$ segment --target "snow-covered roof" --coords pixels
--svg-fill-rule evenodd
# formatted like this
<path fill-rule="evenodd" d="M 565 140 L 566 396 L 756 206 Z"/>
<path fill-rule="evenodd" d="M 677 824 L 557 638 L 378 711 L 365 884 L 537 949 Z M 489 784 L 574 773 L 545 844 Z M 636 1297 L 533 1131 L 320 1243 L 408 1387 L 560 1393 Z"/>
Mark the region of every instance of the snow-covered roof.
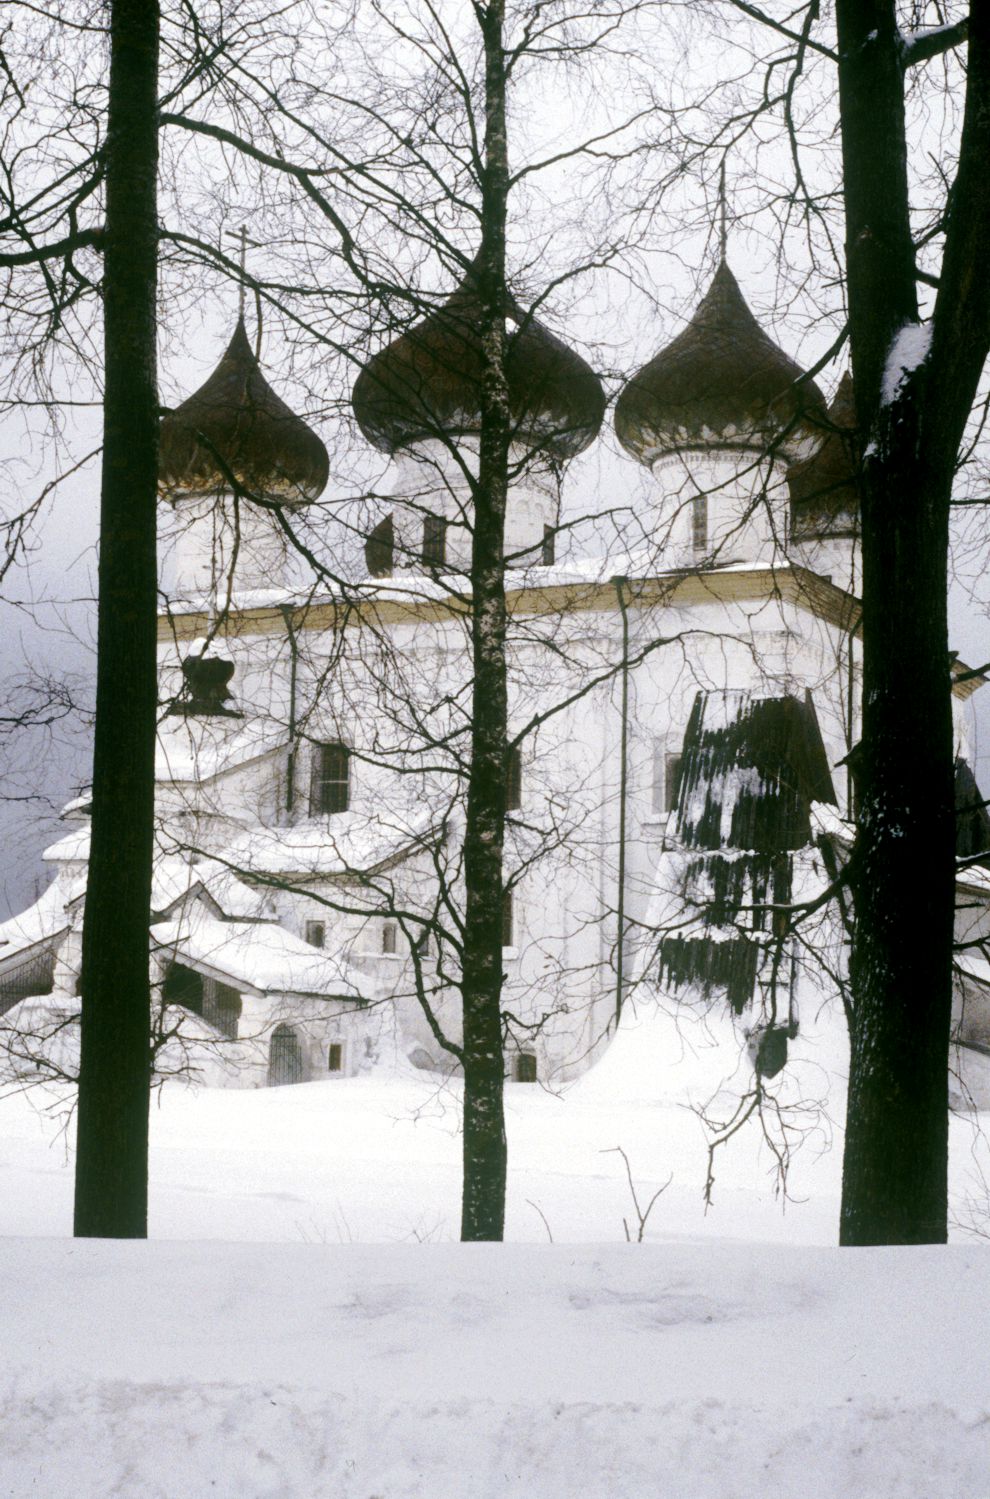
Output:
<path fill-rule="evenodd" d="M 63 806 L 59 814 L 59 818 L 68 820 L 84 818 L 90 815 L 92 803 L 92 792 L 91 791 L 72 799 Z"/>
<path fill-rule="evenodd" d="M 171 782 L 201 782 L 230 771 L 283 747 L 289 741 L 285 724 L 258 717 L 235 719 L 224 717 L 186 717 L 175 715 L 164 719 L 159 726 L 156 756 L 156 780 Z"/>
<path fill-rule="evenodd" d="M 41 857 L 45 862 L 84 862 L 88 860 L 90 844 L 90 823 L 86 822 L 74 827 L 61 838 L 43 850 Z"/>
<path fill-rule="evenodd" d="M 334 875 L 371 871 L 389 860 L 434 843 L 441 830 L 441 822 L 429 814 L 403 822 L 394 817 L 387 818 L 352 810 L 332 817 L 283 828 L 258 827 L 242 835 L 229 848 L 229 861 L 250 872 L 276 874 Z"/>
<path fill-rule="evenodd" d="M 0 924 L 0 967 L 5 966 L 9 959 L 59 935 L 69 927 L 66 906 L 85 889 L 84 883 L 78 880 L 68 884 L 57 878 L 46 889 L 35 903 L 22 913 Z"/>
<path fill-rule="evenodd" d="M 212 916 L 196 902 L 177 919 L 152 925 L 151 936 L 159 952 L 242 990 L 263 994 L 309 995 L 360 1000 L 363 996 L 348 965 L 324 950 L 314 948 L 278 924 L 246 922 L 222 922 Z"/>

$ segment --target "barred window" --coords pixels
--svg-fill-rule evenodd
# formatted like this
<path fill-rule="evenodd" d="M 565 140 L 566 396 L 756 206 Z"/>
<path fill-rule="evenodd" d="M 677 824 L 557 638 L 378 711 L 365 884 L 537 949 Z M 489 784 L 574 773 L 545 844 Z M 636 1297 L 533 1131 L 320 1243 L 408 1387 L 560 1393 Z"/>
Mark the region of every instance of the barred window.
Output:
<path fill-rule="evenodd" d="M 694 551 L 698 553 L 703 553 L 707 550 L 709 542 L 708 531 L 709 526 L 708 505 L 708 495 L 699 495 L 692 501 L 692 539 Z"/>
<path fill-rule="evenodd" d="M 427 515 L 424 520 L 423 531 L 422 562 L 424 566 L 433 567 L 443 566 L 446 561 L 446 538 L 447 522 L 442 516 Z"/>
<path fill-rule="evenodd" d="M 309 810 L 311 816 L 347 811 L 349 804 L 349 772 L 350 750 L 341 743 L 329 743 L 314 746 L 311 773 Z"/>
<path fill-rule="evenodd" d="M 541 555 L 541 562 L 543 566 L 552 566 L 555 561 L 555 542 L 556 532 L 554 527 L 544 525 Z"/>

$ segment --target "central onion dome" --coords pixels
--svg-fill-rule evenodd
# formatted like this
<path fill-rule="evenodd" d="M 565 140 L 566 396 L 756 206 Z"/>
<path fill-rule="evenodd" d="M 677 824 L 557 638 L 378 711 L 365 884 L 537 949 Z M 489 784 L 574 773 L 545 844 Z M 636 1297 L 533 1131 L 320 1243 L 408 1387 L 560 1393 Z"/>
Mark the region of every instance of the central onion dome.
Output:
<path fill-rule="evenodd" d="M 733 274 L 722 259 L 707 292 L 686 328 L 626 384 L 618 399 L 615 416 L 616 433 L 624 447 L 644 463 L 652 463 L 660 454 L 698 447 L 762 448 L 785 432 L 780 448 L 785 456 L 796 456 L 808 437 L 804 423 L 823 416 L 826 402 L 816 384 L 806 378 L 797 386 L 803 372 L 762 330 L 746 303 Z"/>
<path fill-rule="evenodd" d="M 162 421 L 160 429 L 159 478 L 161 491 L 171 499 L 214 494 L 235 488 L 289 505 L 317 499 L 328 481 L 329 461 L 326 448 L 315 432 L 277 396 L 264 378 L 247 337 L 243 318 L 239 318 L 233 337 L 218 366 L 204 384 Z"/>
<path fill-rule="evenodd" d="M 477 435 L 480 429 L 481 393 L 484 364 L 479 328 L 481 309 L 475 261 L 454 293 L 436 310 L 372 358 L 357 377 L 351 398 L 360 430 L 375 447 L 391 455 L 408 446 L 429 439 Z M 525 315 L 510 294 L 508 301 L 506 369 L 515 439 L 562 461 L 585 449 L 598 433 L 606 400 L 598 377 L 584 360 L 536 320 Z"/>

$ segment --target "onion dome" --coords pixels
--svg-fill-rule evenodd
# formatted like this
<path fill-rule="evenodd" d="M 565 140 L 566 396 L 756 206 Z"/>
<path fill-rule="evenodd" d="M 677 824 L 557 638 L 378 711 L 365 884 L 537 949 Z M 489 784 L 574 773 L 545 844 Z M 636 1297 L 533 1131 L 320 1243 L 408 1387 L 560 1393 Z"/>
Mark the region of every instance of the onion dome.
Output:
<path fill-rule="evenodd" d="M 438 310 L 414 326 L 369 361 L 358 375 L 351 398 L 360 430 L 374 446 L 388 454 L 429 438 L 474 435 L 479 432 L 484 359 L 478 328 L 482 309 L 473 264 L 461 284 Z M 562 461 L 585 449 L 596 436 L 604 414 L 605 398 L 599 379 L 588 364 L 539 322 L 525 315 L 510 295 L 508 312 L 506 368 L 515 438 Z"/>
<path fill-rule="evenodd" d="M 159 479 L 161 491 L 171 498 L 228 491 L 235 487 L 271 500 L 290 504 L 313 500 L 323 491 L 329 476 L 328 452 L 315 432 L 276 395 L 263 376 L 240 317 L 226 353 L 205 383 L 162 421 L 160 429 Z"/>
<path fill-rule="evenodd" d="M 846 372 L 840 383 L 825 420 L 826 435 L 819 449 L 808 459 L 791 465 L 787 474 L 792 508 L 792 535 L 797 539 L 849 536 L 855 534 L 859 505 L 857 482 L 858 448 L 856 438 L 857 421 L 852 376 Z"/>
<path fill-rule="evenodd" d="M 647 464 L 663 453 L 697 447 L 763 448 L 798 419 L 821 417 L 826 402 L 812 380 L 795 385 L 804 372 L 761 329 L 746 303 L 734 276 L 722 259 L 707 292 L 684 331 L 626 384 L 617 401 L 615 420 L 617 434 L 624 447 Z M 783 438 L 782 451 L 794 450 L 794 439 Z"/>

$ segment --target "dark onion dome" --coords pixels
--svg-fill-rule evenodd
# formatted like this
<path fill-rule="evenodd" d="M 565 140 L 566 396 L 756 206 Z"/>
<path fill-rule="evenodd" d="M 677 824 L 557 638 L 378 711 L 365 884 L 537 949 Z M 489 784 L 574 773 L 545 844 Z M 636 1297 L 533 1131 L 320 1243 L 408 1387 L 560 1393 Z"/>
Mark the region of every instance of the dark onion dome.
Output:
<path fill-rule="evenodd" d="M 478 329 L 481 307 L 473 264 L 459 287 L 435 312 L 410 328 L 365 365 L 354 384 L 352 402 L 360 430 L 375 447 L 389 454 L 426 439 L 475 435 L 479 432 L 483 357 Z M 589 365 L 538 321 L 525 315 L 511 295 L 509 299 L 507 370 L 514 439 L 564 461 L 587 447 L 598 433 L 606 402 L 600 381 Z"/>
<path fill-rule="evenodd" d="M 856 472 L 859 455 L 856 434 L 857 422 L 852 378 L 848 371 L 842 379 L 827 413 L 824 439 L 818 451 L 809 458 L 791 465 L 787 474 L 791 502 L 792 534 L 796 540 L 856 535 L 859 500 Z"/>
<path fill-rule="evenodd" d="M 226 352 L 206 382 L 162 421 L 160 429 L 159 478 L 161 491 L 171 498 L 230 490 L 234 484 L 248 493 L 290 504 L 313 500 L 323 491 L 329 476 L 328 452 L 315 432 L 276 395 L 263 376 L 240 317 Z"/>
<path fill-rule="evenodd" d="M 826 402 L 817 386 L 807 378 L 799 386 L 803 371 L 763 332 L 746 303 L 733 274 L 722 259 L 707 292 L 686 328 L 626 384 L 618 399 L 615 416 L 616 432 L 625 449 L 647 464 L 663 453 L 697 447 L 764 448 L 783 432 L 782 451 L 790 449 L 789 432 L 795 422 L 802 422 L 823 415 Z"/>

